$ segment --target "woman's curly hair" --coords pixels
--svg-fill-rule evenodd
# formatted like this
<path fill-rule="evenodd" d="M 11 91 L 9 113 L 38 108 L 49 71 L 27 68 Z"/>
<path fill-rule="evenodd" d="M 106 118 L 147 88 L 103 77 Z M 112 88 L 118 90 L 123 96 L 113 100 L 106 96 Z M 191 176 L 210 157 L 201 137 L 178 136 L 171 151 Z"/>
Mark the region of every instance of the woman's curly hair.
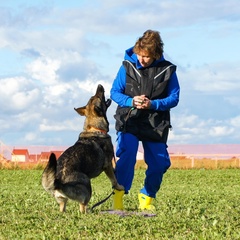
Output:
<path fill-rule="evenodd" d="M 143 36 L 138 39 L 135 44 L 133 50 L 134 53 L 137 54 L 143 51 L 148 53 L 148 56 L 152 57 L 155 59 L 160 59 L 163 53 L 163 47 L 164 45 L 162 40 L 158 31 L 148 30 L 144 32 Z"/>

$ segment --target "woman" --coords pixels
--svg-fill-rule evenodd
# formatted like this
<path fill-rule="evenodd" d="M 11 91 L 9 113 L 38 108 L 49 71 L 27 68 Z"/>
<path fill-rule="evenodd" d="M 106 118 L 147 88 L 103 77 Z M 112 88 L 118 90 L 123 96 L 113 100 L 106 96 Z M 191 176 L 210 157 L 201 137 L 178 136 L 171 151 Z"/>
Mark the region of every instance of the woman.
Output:
<path fill-rule="evenodd" d="M 139 208 L 142 210 L 146 209 L 150 210 L 154 209 L 152 202 L 161 186 L 163 175 L 171 165 L 169 155 L 167 149 L 167 141 L 170 125 L 170 109 L 176 106 L 179 101 L 179 95 L 180 89 L 176 72 L 176 66 L 170 62 L 165 60 L 163 54 L 163 43 L 158 31 L 148 30 L 136 41 L 135 46 L 126 50 L 124 60 L 113 83 L 111 90 L 111 97 L 118 105 L 115 116 L 116 122 L 116 128 L 118 136 L 117 143 L 116 155 L 119 159 L 116 165 L 116 176 L 119 183 L 124 186 L 125 191 L 114 191 L 113 202 L 113 209 L 123 209 L 123 195 L 128 193 L 131 187 L 134 175 L 134 168 L 136 161 L 136 156 L 138 149 L 139 141 L 142 141 L 144 152 L 144 159 L 147 165 L 146 175 L 143 188 L 140 191 L 138 196 L 139 202 Z"/>

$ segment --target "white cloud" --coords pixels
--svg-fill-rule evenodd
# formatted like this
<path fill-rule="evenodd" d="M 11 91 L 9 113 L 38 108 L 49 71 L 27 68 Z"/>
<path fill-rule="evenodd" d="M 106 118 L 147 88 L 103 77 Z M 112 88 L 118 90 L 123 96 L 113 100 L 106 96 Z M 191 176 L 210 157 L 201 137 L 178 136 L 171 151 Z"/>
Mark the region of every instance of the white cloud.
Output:
<path fill-rule="evenodd" d="M 83 125 L 83 118 L 79 120 L 80 119 L 73 118 L 75 119 L 67 119 L 63 121 L 59 122 L 50 120 L 51 119 L 43 119 L 41 124 L 39 126 L 39 130 L 44 132 L 45 131 L 53 131 L 51 132 L 58 131 L 75 130 L 75 131 L 79 130 L 78 125 Z M 80 122 L 81 124 L 78 123 Z"/>
<path fill-rule="evenodd" d="M 235 117 L 230 119 L 230 124 L 234 127 L 238 128 L 239 131 L 237 132 L 240 132 L 240 115 L 239 115 Z"/>
<path fill-rule="evenodd" d="M 1 96 L 8 95 L 10 95 L 15 92 L 19 90 L 20 88 L 20 84 L 24 82 L 25 79 L 22 77 L 15 77 L 17 78 L 12 78 L 0 79 L 1 83 L 1 87 L 0 90 Z"/>
<path fill-rule="evenodd" d="M 37 135 L 36 133 L 30 132 L 26 134 L 24 138 L 26 142 L 32 142 L 36 140 L 38 136 Z"/>
<path fill-rule="evenodd" d="M 1 105 L 2 111 L 9 111 L 14 110 L 19 111 L 27 108 L 34 103 L 39 100 L 41 94 L 39 90 L 40 89 L 35 88 L 35 87 L 32 81 L 24 77 L 14 77 L 16 78 L 12 78 L 0 79 L 1 89 L 0 87 Z"/>
<path fill-rule="evenodd" d="M 28 106 L 34 102 L 39 99 L 39 90 L 37 89 L 33 89 L 26 92 L 17 92 L 13 95 L 12 96 L 11 101 L 12 99 L 12 103 L 16 108 L 20 109 L 24 109 L 28 107 Z"/>
<path fill-rule="evenodd" d="M 196 144 L 200 142 L 207 144 L 226 142 L 237 141 L 240 137 L 238 133 L 240 130 L 240 126 L 239 122 L 240 118 L 239 116 L 234 118 L 227 118 L 223 120 L 215 119 L 214 118 L 210 119 L 204 119 L 198 116 L 189 114 L 187 111 L 183 114 L 175 113 L 172 114 L 172 122 L 173 128 L 169 135 L 169 144 L 183 144 L 189 143 Z"/>
<path fill-rule="evenodd" d="M 57 82 L 57 76 L 56 72 L 60 67 L 60 61 L 55 59 L 51 59 L 48 57 L 41 57 L 28 64 L 26 68 L 26 69 L 32 78 L 41 81 L 43 84 L 47 85 L 51 85 Z"/>
<path fill-rule="evenodd" d="M 237 110 L 240 106 L 239 102 L 240 104 L 240 94 L 239 96 L 237 92 L 235 95 L 233 95 L 225 97 L 224 98 L 229 104 L 236 107 Z"/>
<path fill-rule="evenodd" d="M 62 2 L 28 2 L 20 0 L 13 2 L 5 1 L 0 9 L 0 47 L 4 49 L 0 67 L 0 99 L 1 107 L 0 130 L 1 138 L 11 143 L 24 142 L 35 144 L 68 143 L 77 136 L 82 127 L 84 119 L 77 115 L 73 108 L 83 106 L 95 92 L 98 84 L 103 84 L 108 98 L 113 79 L 116 74 L 121 63 L 125 48 L 130 47 L 142 32 L 150 28 L 158 30 L 163 34 L 166 52 L 165 56 L 178 65 L 177 72 L 181 87 L 180 103 L 172 112 L 172 120 L 173 130 L 169 135 L 169 143 L 202 143 L 235 142 L 240 140 L 237 134 L 240 130 L 238 113 L 239 109 L 240 72 L 238 48 L 240 11 L 238 0 L 221 1 L 211 0 L 198 1 L 191 4 L 186 0 L 172 1 L 148 1 L 143 5 L 136 0 L 113 1 L 109 0 L 82 3 L 78 1 Z M 114 140 L 116 136 L 114 128 L 115 122 L 114 117 L 116 105 L 114 102 L 107 112 L 110 124 L 110 132 Z"/>
<path fill-rule="evenodd" d="M 240 72 L 240 68 L 237 63 L 232 64 L 230 63 L 226 63 L 220 62 L 222 63 L 211 63 L 207 64 L 197 67 L 192 67 L 187 69 L 183 71 L 179 70 L 179 74 L 181 82 L 183 87 L 190 91 L 194 91 L 193 90 L 205 93 L 210 93 L 214 95 L 222 94 L 224 93 L 228 93 L 232 91 L 240 91 L 240 82 L 238 78 Z"/>
<path fill-rule="evenodd" d="M 234 128 L 230 128 L 227 126 L 215 126 L 211 128 L 209 132 L 210 136 L 215 137 L 225 137 L 234 133 Z"/>

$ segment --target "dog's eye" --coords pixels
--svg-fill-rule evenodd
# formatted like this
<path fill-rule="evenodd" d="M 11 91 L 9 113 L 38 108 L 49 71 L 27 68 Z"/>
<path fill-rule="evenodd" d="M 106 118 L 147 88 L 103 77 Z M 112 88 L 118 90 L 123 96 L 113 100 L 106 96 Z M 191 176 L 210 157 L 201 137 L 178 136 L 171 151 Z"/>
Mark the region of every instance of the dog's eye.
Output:
<path fill-rule="evenodd" d="M 95 106 L 94 109 L 97 114 L 97 115 L 102 116 L 103 114 L 103 110 L 101 106 Z"/>

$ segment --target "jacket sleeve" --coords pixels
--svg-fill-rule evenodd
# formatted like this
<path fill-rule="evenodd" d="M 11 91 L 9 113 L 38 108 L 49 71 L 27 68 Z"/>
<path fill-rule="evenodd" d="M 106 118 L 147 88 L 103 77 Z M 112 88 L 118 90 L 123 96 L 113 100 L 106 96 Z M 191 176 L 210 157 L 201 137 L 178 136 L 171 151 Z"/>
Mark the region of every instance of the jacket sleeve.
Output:
<path fill-rule="evenodd" d="M 126 71 L 123 65 L 120 68 L 114 81 L 112 87 L 110 91 L 110 98 L 118 104 L 119 106 L 124 107 L 128 107 L 132 106 L 132 98 L 124 94 L 125 90 L 126 82 Z"/>
<path fill-rule="evenodd" d="M 156 99 L 151 101 L 151 109 L 159 111 L 164 111 L 169 110 L 174 107 L 177 106 L 178 102 L 179 102 L 180 88 L 177 75 L 176 72 L 174 72 L 171 77 L 169 81 L 168 88 L 168 95 L 166 98 L 160 99 Z"/>

